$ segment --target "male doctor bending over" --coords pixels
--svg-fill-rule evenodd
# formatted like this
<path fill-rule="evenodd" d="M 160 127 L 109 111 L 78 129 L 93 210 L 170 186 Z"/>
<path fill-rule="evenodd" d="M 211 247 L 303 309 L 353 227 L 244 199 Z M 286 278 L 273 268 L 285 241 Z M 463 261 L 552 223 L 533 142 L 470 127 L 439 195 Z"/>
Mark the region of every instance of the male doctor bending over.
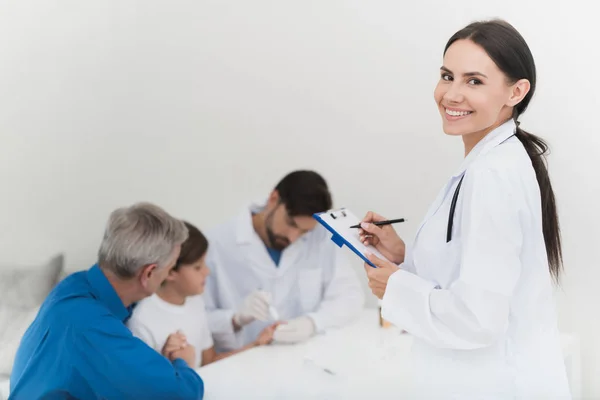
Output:
<path fill-rule="evenodd" d="M 254 341 L 263 328 L 276 321 L 284 321 L 276 328 L 274 342 L 294 343 L 303 341 L 329 328 L 343 326 L 359 314 L 364 304 L 364 295 L 355 272 L 347 262 L 341 249 L 331 242 L 331 235 L 311 217 L 314 213 L 326 211 L 332 207 L 331 196 L 325 180 L 314 171 L 295 171 L 284 177 L 270 194 L 266 204 L 247 206 L 238 216 L 207 233 L 210 245 L 206 262 L 211 271 L 206 284 L 205 299 L 210 327 L 217 347 L 221 351 L 236 349 Z"/>

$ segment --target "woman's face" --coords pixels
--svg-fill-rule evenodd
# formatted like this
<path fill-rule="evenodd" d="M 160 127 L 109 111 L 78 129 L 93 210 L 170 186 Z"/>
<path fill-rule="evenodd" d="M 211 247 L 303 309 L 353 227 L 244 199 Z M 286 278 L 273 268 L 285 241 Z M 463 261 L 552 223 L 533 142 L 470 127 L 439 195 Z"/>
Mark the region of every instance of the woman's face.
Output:
<path fill-rule="evenodd" d="M 513 108 L 525 95 L 529 89 L 529 82 L 523 79 L 511 85 L 506 76 L 480 46 L 469 40 L 458 40 L 451 45 L 446 52 L 440 72 L 441 76 L 434 93 L 434 97 L 442 117 L 444 133 L 451 135 L 473 135 L 480 138 L 505 121 L 511 118 Z"/>

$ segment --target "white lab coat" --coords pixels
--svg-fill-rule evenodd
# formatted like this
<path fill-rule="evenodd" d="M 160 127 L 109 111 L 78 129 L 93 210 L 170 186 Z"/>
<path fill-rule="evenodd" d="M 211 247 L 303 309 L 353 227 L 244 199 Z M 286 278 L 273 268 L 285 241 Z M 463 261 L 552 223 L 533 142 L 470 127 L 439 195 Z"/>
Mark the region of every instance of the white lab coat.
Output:
<path fill-rule="evenodd" d="M 414 335 L 413 354 L 416 398 L 471 399 L 570 399 L 566 370 L 562 356 L 553 298 L 553 284 L 550 277 L 542 230 L 540 193 L 534 170 L 524 148 L 514 133 L 516 124 L 510 120 L 490 133 L 471 151 L 432 204 L 399 271 L 391 276 L 382 301 L 382 317 Z M 447 244 L 446 237 L 451 201 L 459 180 L 465 174 L 455 210 L 452 240 Z"/>
<path fill-rule="evenodd" d="M 356 274 L 349 264 L 341 249 L 331 242 L 330 235 L 320 225 L 302 236 L 283 251 L 279 265 L 275 265 L 264 244 L 253 228 L 251 214 L 261 208 L 257 204 L 246 208 L 234 219 L 207 232 L 209 247 L 206 260 L 211 272 L 207 280 L 205 295 L 209 324 L 218 350 L 227 350 L 239 348 L 255 340 L 261 331 L 272 322 L 254 321 L 235 334 L 232 325 L 232 318 L 248 294 L 258 289 L 270 292 L 272 296 L 272 304 L 277 311 L 281 320 L 288 320 L 307 315 L 314 321 L 317 332 L 322 332 L 329 328 L 340 327 L 359 315 L 364 305 L 364 294 Z"/>

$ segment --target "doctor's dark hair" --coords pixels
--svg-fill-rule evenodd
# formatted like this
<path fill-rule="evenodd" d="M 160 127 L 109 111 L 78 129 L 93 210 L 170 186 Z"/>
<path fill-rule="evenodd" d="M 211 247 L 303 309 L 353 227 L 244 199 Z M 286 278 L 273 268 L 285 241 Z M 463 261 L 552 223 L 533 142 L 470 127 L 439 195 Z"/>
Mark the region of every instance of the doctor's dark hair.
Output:
<path fill-rule="evenodd" d="M 208 241 L 204 234 L 195 226 L 186 221 L 182 221 L 188 230 L 188 238 L 181 246 L 180 254 L 173 269 L 174 270 L 178 270 L 183 265 L 188 265 L 193 264 L 200 260 L 206 253 L 208 249 Z"/>
<path fill-rule="evenodd" d="M 560 228 L 555 199 L 546 164 L 546 155 L 548 147 L 544 140 L 520 128 L 518 118 L 527 108 L 534 94 L 536 86 L 536 68 L 533 56 L 525 40 L 515 28 L 504 20 L 495 19 L 487 21 L 481 21 L 472 23 L 456 33 L 450 38 L 445 48 L 444 54 L 456 40 L 467 39 L 482 47 L 489 56 L 506 76 L 510 85 L 521 79 L 527 79 L 530 83 L 530 90 L 520 103 L 515 106 L 512 117 L 517 124 L 516 135 L 528 153 L 535 171 L 541 195 L 541 205 L 543 224 L 543 231 L 550 272 L 557 283 L 563 266 Z"/>
<path fill-rule="evenodd" d="M 332 199 L 326 182 L 323 177 L 314 171 L 304 170 L 298 170 L 288 174 L 276 185 L 275 189 L 278 193 L 280 197 L 280 201 L 284 204 L 290 217 L 303 216 L 311 216 L 315 213 L 323 212 L 332 208 Z"/>

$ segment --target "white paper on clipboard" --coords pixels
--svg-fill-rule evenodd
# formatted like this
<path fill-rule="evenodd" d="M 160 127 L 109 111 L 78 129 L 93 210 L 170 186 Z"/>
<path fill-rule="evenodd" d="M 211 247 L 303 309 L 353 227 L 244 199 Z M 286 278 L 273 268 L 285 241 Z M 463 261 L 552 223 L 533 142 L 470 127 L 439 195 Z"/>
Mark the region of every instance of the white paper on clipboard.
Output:
<path fill-rule="evenodd" d="M 361 222 L 361 220 L 347 208 L 339 208 L 341 209 L 330 210 L 322 213 L 314 214 L 314 218 L 332 233 L 332 241 L 341 247 L 345 245 L 347 247 L 360 257 L 371 266 L 376 267 L 366 258 L 365 254 L 369 252 L 384 260 L 388 260 L 373 246 L 365 246 L 359 239 L 359 228 L 349 228 Z"/>

